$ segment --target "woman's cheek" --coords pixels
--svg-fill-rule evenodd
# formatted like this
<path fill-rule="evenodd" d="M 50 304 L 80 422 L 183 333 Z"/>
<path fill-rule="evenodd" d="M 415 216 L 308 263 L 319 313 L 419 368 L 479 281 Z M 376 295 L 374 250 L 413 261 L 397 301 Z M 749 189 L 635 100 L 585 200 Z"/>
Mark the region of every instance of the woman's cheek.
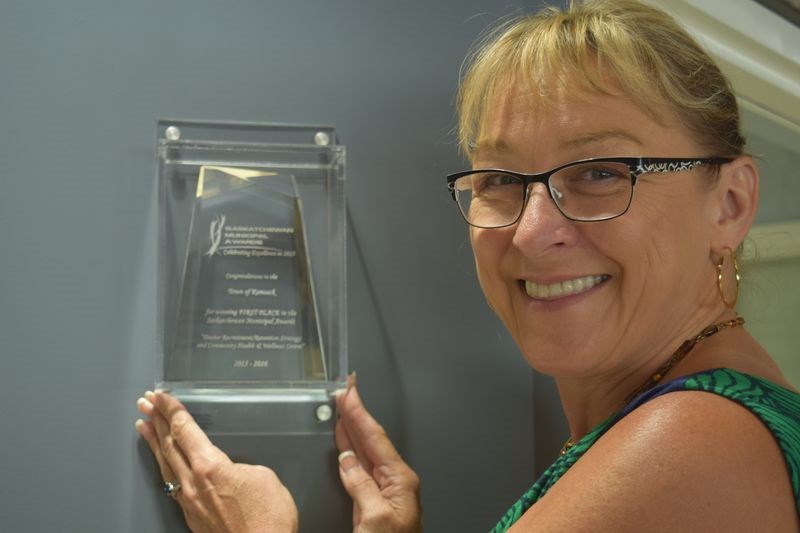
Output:
<path fill-rule="evenodd" d="M 501 273 L 501 267 L 504 248 L 498 238 L 499 234 L 493 235 L 488 233 L 489 230 L 484 230 L 473 228 L 471 234 L 471 239 L 476 266 L 478 281 L 489 306 L 494 312 L 502 315 L 502 301 L 507 300 L 508 296 Z"/>

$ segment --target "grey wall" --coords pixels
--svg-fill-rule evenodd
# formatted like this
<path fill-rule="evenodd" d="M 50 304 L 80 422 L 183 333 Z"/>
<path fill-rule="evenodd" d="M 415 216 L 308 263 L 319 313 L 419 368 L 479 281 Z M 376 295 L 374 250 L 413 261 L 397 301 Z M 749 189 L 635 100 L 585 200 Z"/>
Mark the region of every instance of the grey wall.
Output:
<path fill-rule="evenodd" d="M 534 479 L 533 382 L 530 371 L 496 319 L 485 306 L 474 278 L 466 232 L 445 191 L 443 174 L 461 167 L 454 144 L 452 100 L 461 61 L 469 44 L 488 23 L 531 2 L 504 0 L 382 1 L 238 0 L 41 1 L 4 0 L 0 6 L 0 354 L 3 369 L 0 373 L 0 528 L 12 531 L 162 531 L 179 529 L 180 518 L 171 502 L 159 494 L 154 464 L 133 430 L 136 397 L 152 385 L 155 374 L 155 124 L 158 117 L 335 124 L 348 150 L 350 356 L 366 401 L 423 480 L 425 519 L 428 531 L 485 531 Z"/>

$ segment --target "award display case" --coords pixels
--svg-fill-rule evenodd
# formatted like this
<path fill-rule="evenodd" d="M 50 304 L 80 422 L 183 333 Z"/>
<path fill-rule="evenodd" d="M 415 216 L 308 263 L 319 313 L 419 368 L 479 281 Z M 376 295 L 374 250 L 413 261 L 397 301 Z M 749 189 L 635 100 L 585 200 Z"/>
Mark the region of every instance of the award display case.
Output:
<path fill-rule="evenodd" d="M 159 371 L 156 386 L 180 398 L 207 433 L 310 433 L 333 431 L 333 392 L 346 386 L 346 344 L 344 166 L 346 149 L 338 144 L 332 127 L 160 120 L 157 132 L 159 196 L 159 292 L 158 337 Z"/>

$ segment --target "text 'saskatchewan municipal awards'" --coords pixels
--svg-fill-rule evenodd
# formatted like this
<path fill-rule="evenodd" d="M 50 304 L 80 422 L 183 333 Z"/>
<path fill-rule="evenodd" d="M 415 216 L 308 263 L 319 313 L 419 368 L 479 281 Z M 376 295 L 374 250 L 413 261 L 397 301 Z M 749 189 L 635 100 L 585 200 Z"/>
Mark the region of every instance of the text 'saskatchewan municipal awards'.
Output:
<path fill-rule="evenodd" d="M 167 381 L 225 382 L 327 380 L 321 345 L 309 256 L 307 251 L 301 202 L 292 175 L 233 167 L 201 166 L 198 177 L 196 196 L 191 215 L 190 232 L 172 342 L 171 356 L 165 363 L 164 374 Z"/>

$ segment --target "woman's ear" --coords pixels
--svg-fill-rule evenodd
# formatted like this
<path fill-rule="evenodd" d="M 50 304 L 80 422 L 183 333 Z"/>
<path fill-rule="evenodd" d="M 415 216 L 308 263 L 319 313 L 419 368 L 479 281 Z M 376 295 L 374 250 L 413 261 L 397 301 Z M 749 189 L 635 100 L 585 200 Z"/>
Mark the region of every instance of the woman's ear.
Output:
<path fill-rule="evenodd" d="M 759 197 L 759 174 L 755 163 L 750 156 L 740 156 L 733 161 L 721 166 L 716 190 L 714 211 L 715 215 L 712 249 L 715 253 L 722 255 L 725 249 L 735 250 L 743 240 L 752 225 L 757 209 Z"/>

